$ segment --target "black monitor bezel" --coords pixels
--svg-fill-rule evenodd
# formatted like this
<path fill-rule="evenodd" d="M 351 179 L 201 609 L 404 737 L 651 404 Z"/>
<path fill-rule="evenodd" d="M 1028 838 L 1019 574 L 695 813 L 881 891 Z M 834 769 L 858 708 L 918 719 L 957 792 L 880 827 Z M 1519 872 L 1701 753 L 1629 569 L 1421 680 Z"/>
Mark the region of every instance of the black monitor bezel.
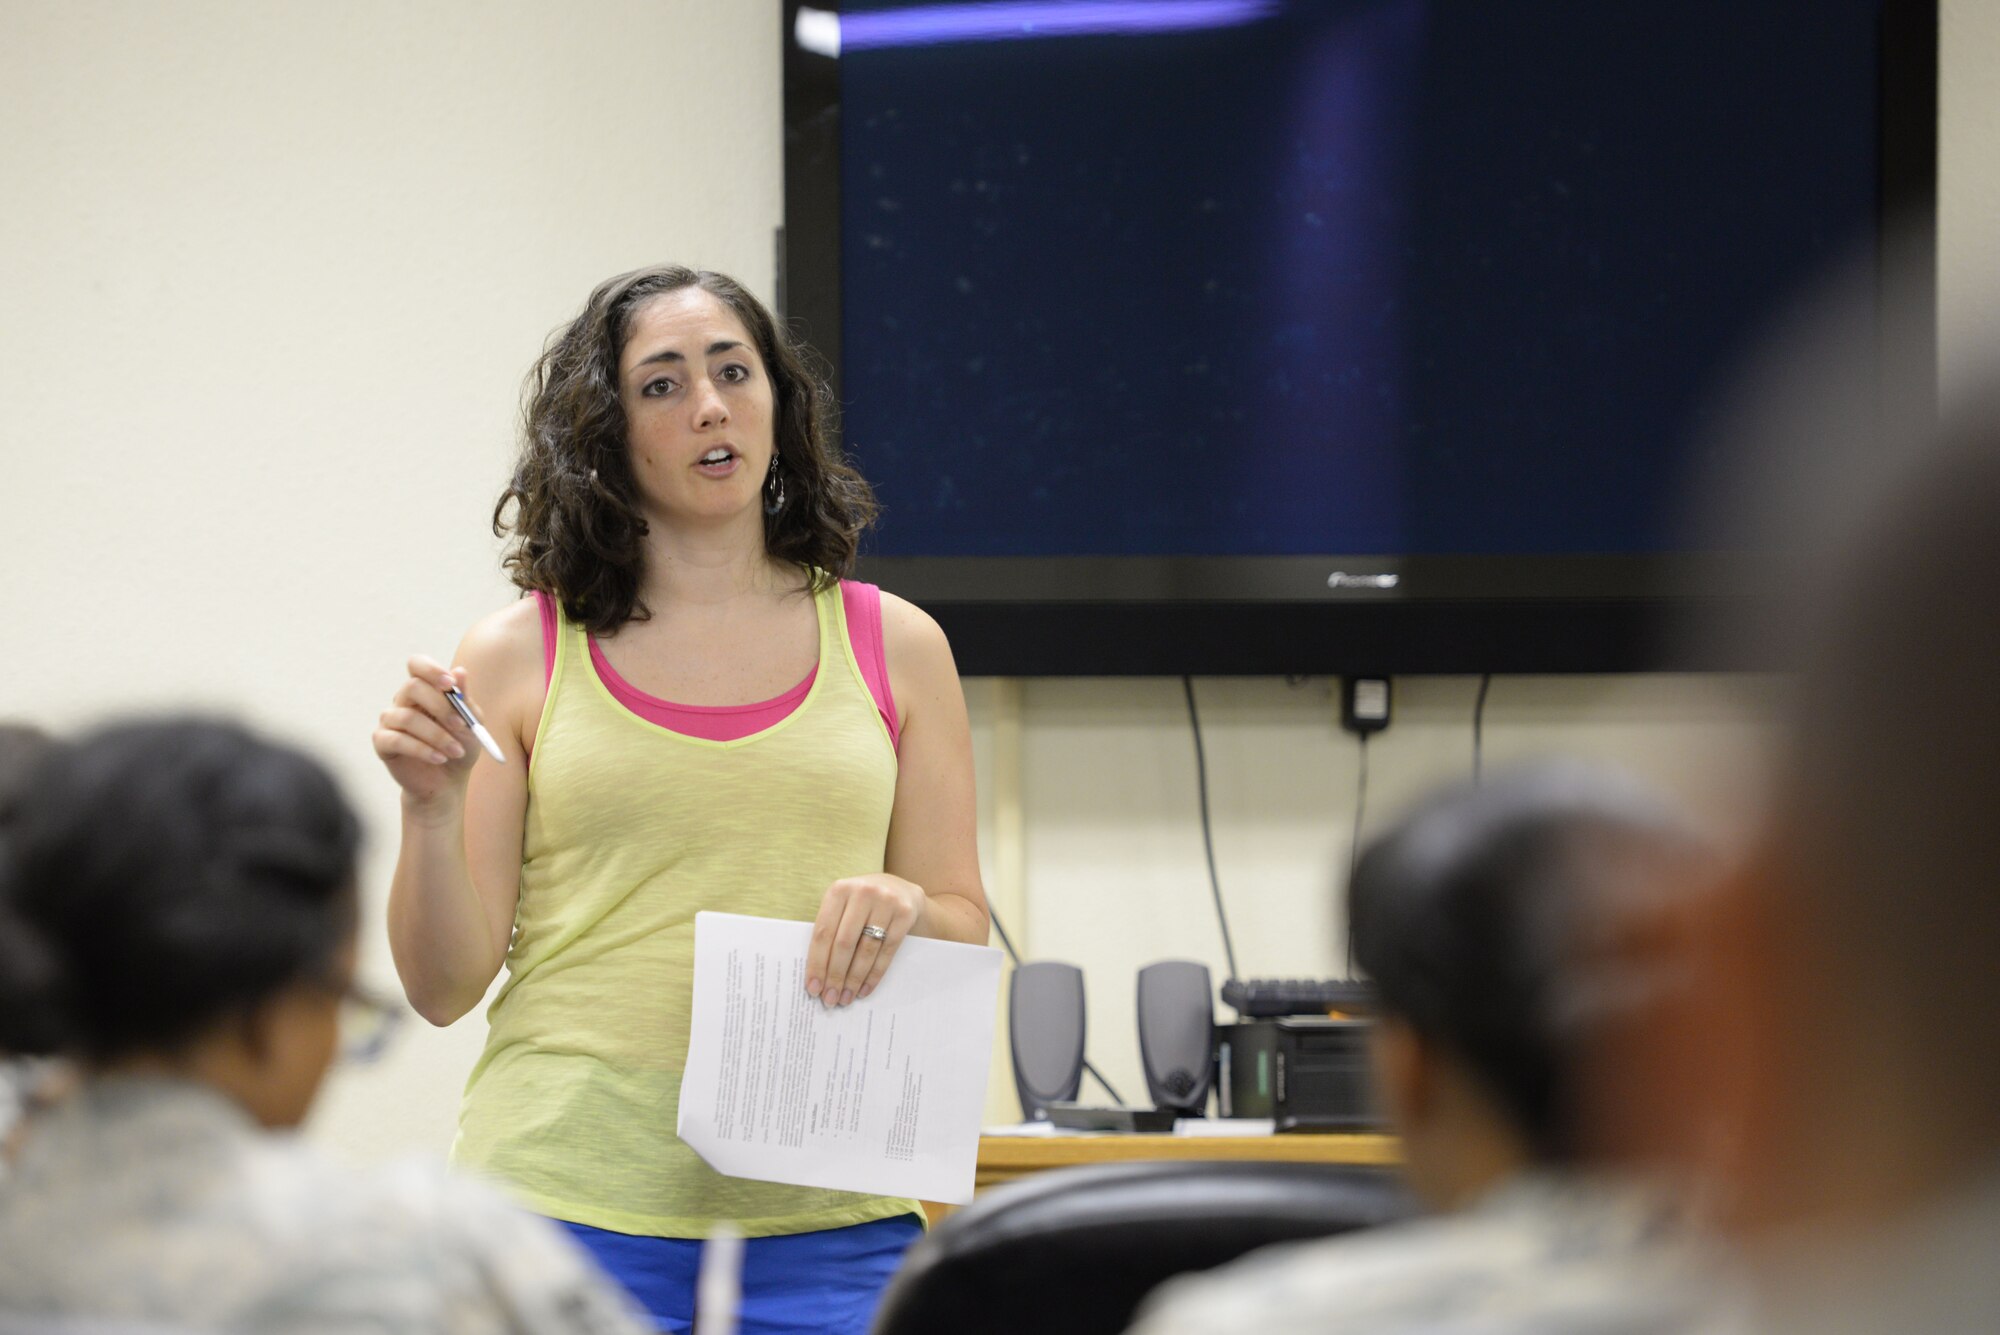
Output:
<path fill-rule="evenodd" d="M 1744 643 L 1676 633 L 1680 627 L 1726 616 L 1747 571 L 1721 556 L 1684 554 L 1632 557 L 1319 557 L 862 558 L 857 575 L 919 603 L 944 627 L 965 674 L 1015 676 L 1547 673 L 1556 674 L 1762 669 Z M 841 369 L 839 61 L 803 51 L 792 37 L 800 0 L 785 0 L 781 18 L 784 101 L 784 225 L 777 238 L 778 309 L 824 360 L 837 400 Z M 1880 267 L 1913 285 L 1921 348 L 1899 344 L 1897 366 L 1935 383 L 1935 237 L 1938 17 L 1936 0 L 1885 0 L 1882 9 Z M 1327 586 L 1334 570 L 1352 577 L 1340 589 Z"/>

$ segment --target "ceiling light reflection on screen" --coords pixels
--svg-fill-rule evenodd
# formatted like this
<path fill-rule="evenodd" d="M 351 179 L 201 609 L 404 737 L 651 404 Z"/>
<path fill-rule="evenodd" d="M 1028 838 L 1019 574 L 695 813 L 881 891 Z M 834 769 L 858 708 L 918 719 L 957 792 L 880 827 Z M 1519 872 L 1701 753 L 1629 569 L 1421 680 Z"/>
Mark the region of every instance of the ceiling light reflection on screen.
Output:
<path fill-rule="evenodd" d="M 832 58 L 849 51 L 902 46 L 1116 34 L 1138 35 L 1234 26 L 1273 16 L 1282 6 L 1279 0 L 1128 0 L 1099 3 L 1042 3 L 941 4 L 842 16 L 834 11 L 801 7 L 794 21 L 794 39 L 801 49 Z"/>

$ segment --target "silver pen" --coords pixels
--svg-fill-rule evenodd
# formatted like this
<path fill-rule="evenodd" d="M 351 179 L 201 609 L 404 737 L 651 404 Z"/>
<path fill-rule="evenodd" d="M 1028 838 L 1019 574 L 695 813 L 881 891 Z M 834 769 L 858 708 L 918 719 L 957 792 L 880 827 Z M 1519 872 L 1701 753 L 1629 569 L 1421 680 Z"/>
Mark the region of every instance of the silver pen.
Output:
<path fill-rule="evenodd" d="M 505 755 L 491 734 L 474 715 L 460 690 L 455 688 L 445 692 L 445 696 L 487 753 L 496 761 L 505 763 Z"/>

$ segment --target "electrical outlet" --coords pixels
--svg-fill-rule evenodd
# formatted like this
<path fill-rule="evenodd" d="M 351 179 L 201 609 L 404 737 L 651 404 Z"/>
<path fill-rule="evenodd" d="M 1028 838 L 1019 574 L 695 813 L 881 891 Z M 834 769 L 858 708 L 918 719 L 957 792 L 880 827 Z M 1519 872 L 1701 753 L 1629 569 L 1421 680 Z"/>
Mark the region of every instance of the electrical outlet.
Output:
<path fill-rule="evenodd" d="M 1392 695 L 1391 679 L 1384 677 L 1362 677 L 1351 676 L 1343 678 L 1341 724 L 1348 731 L 1365 735 L 1385 730 L 1390 723 Z"/>

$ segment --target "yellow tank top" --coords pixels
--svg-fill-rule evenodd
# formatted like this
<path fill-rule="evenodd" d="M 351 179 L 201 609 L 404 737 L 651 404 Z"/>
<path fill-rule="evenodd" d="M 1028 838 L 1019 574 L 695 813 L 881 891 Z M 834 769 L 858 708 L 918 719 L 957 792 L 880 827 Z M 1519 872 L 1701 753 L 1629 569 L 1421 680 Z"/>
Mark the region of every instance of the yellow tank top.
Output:
<path fill-rule="evenodd" d="M 749 1237 L 841 1227 L 919 1210 L 916 1201 L 728 1178 L 711 1169 L 673 1133 L 690 1020 L 695 914 L 705 909 L 810 922 L 834 879 L 882 871 L 897 772 L 894 749 L 854 656 L 837 583 L 814 596 L 819 630 L 819 666 L 806 697 L 783 721 L 731 742 L 690 738 L 642 718 L 617 701 L 593 668 L 584 632 L 559 615 L 556 656 L 530 767 L 518 909 L 504 984 L 488 1011 L 489 1036 L 464 1092 L 453 1162 L 508 1185 L 526 1206 L 556 1218 L 647 1237 L 704 1237 L 722 1220 Z"/>

